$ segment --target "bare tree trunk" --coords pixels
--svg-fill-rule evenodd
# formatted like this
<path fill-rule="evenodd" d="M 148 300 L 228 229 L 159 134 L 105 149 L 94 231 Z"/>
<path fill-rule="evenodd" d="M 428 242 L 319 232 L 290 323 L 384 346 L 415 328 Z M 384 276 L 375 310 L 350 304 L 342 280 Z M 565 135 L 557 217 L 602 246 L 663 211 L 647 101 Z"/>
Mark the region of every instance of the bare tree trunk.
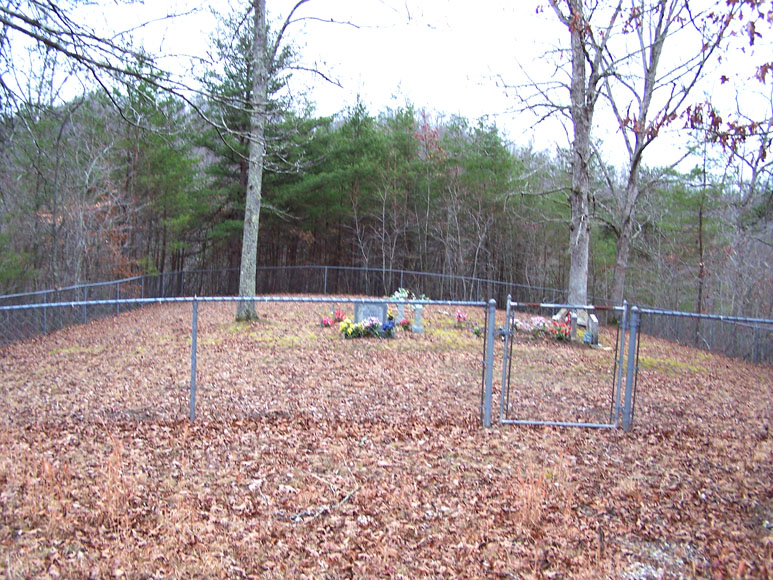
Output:
<path fill-rule="evenodd" d="M 614 304 L 619 305 L 623 304 L 628 261 L 630 256 L 630 246 L 633 238 L 634 214 L 640 192 L 639 185 L 639 162 L 635 161 L 630 168 L 629 179 L 622 202 L 622 211 L 620 228 L 617 235 L 615 264 L 612 285 L 612 299 Z M 641 160 L 640 153 L 635 159 Z"/>
<path fill-rule="evenodd" d="M 593 114 L 596 100 L 595 88 L 589 89 L 586 71 L 585 26 L 582 0 L 571 0 L 569 4 L 571 15 L 566 23 L 569 28 L 571 37 L 572 73 L 570 87 L 571 110 L 574 134 L 572 150 L 572 183 L 570 195 L 571 216 L 570 235 L 570 265 L 567 302 L 571 304 L 587 304 L 587 291 L 590 235 L 590 167 L 591 149 L 590 138 Z"/>
<path fill-rule="evenodd" d="M 591 196 L 590 192 L 591 134 L 595 106 L 600 95 L 599 85 L 604 73 L 603 61 L 607 43 L 615 22 L 621 10 L 622 0 L 620 0 L 611 12 L 609 23 L 596 42 L 585 14 L 583 0 L 549 0 L 559 20 L 569 29 L 571 45 L 571 77 L 569 87 L 573 128 L 572 157 L 572 181 L 570 195 L 571 216 L 570 233 L 570 264 L 567 301 L 572 304 L 587 304 L 590 233 L 590 212 Z M 563 12 L 559 4 L 564 5 L 568 11 Z"/>
<path fill-rule="evenodd" d="M 705 277 L 704 238 L 704 207 L 706 184 L 706 174 L 704 167 L 703 186 L 699 208 L 698 219 L 698 245 L 699 263 L 696 311 L 699 315 L 703 313 L 703 301 Z M 699 347 L 700 341 L 701 320 L 697 318 L 696 323 L 695 345 Z"/>
<path fill-rule="evenodd" d="M 252 49 L 253 69 L 250 115 L 249 161 L 240 271 L 239 297 L 255 297 L 256 291 L 257 251 L 262 190 L 262 178 L 265 150 L 264 130 L 267 95 L 266 37 L 265 0 L 253 0 L 253 45 Z M 239 302 L 237 312 L 237 320 L 248 320 L 257 318 L 255 302 Z"/>
<path fill-rule="evenodd" d="M 607 94 L 620 127 L 631 127 L 631 137 L 624 133 L 625 144 L 629 155 L 628 179 L 623 198 L 618 201 L 620 226 L 617 242 L 615 264 L 612 287 L 612 301 L 618 305 L 623 303 L 626 277 L 634 224 L 634 215 L 640 193 L 639 181 L 642 156 L 646 147 L 657 135 L 657 131 L 649 131 L 648 121 L 652 99 L 657 86 L 657 72 L 665 40 L 669 32 L 670 25 L 677 12 L 680 0 L 675 0 L 669 3 L 660 0 L 654 13 L 654 19 L 649 30 L 649 45 L 645 39 L 646 27 L 640 24 L 636 30 L 641 58 L 644 83 L 638 100 L 639 106 L 635 121 L 630 120 L 628 110 L 624 115 L 622 106 L 614 99 L 609 76 L 605 80 Z"/>
<path fill-rule="evenodd" d="M 589 194 L 587 167 L 581 153 L 576 152 L 574 167 L 585 166 L 586 169 L 574 170 L 573 183 L 570 200 L 571 207 L 570 246 L 570 261 L 567 303 L 582 305 L 587 304 L 587 293 L 590 233 Z"/>
<path fill-rule="evenodd" d="M 615 263 L 612 284 L 611 296 L 613 303 L 617 305 L 623 303 L 627 270 L 630 253 L 630 245 L 632 234 L 632 225 L 633 221 L 629 219 L 622 224 L 622 228 L 617 239 Z"/>

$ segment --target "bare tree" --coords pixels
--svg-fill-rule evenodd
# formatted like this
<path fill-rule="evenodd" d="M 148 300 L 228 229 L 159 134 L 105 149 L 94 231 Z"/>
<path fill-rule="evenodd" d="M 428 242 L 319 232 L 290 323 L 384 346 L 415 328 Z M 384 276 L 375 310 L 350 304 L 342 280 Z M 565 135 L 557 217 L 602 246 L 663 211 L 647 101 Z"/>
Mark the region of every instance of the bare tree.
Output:
<path fill-rule="evenodd" d="M 707 66 L 720 48 L 737 9 L 731 7 L 722 12 L 718 6 L 712 6 L 717 12 L 692 13 L 690 4 L 684 0 L 659 0 L 654 3 L 641 0 L 632 4 L 623 27 L 626 40 L 633 41 L 632 49 L 625 42 L 615 55 L 610 49 L 605 52 L 602 65 L 605 71 L 603 96 L 609 104 L 620 130 L 628 159 L 622 188 L 606 175 L 614 205 L 612 227 L 617 238 L 615 263 L 611 299 L 620 305 L 624 297 L 626 275 L 635 221 L 635 212 L 642 189 L 640 179 L 645 150 L 655 141 L 663 129 L 682 116 L 690 104 L 688 100 L 707 71 Z M 666 44 L 673 49 L 667 54 L 668 60 L 663 59 Z"/>
<path fill-rule="evenodd" d="M 570 36 L 571 70 L 569 89 L 571 117 L 573 128 L 572 155 L 572 181 L 569 199 L 571 207 L 570 240 L 570 266 L 567 301 L 571 304 L 587 304 L 587 294 L 590 234 L 590 211 L 591 205 L 590 172 L 592 158 L 591 135 L 595 110 L 602 91 L 604 78 L 607 73 L 605 60 L 607 48 L 615 24 L 622 12 L 622 0 L 607 13 L 599 11 L 607 23 L 605 28 L 600 30 L 592 27 L 590 19 L 595 13 L 586 14 L 584 0 L 549 0 L 560 22 L 567 28 Z"/>
<path fill-rule="evenodd" d="M 568 82 L 562 82 L 559 75 L 547 84 L 532 83 L 533 94 L 525 99 L 528 109 L 547 109 L 547 115 L 568 113 L 572 127 L 572 182 L 569 197 L 571 207 L 569 303 L 585 303 L 587 296 L 590 220 L 590 210 L 593 200 L 590 182 L 591 165 L 598 153 L 591 136 L 597 126 L 617 127 L 623 139 L 628 158 L 623 185 L 619 186 L 608 173 L 607 184 L 613 194 L 612 225 L 617 241 L 612 297 L 617 303 L 622 301 L 636 209 L 641 190 L 640 175 L 645 151 L 667 126 L 684 117 L 690 125 L 698 107 L 689 100 L 707 73 L 709 63 L 720 55 L 731 27 L 738 29 L 743 8 L 748 8 L 758 16 L 746 19 L 747 24 L 760 19 L 758 2 L 712 2 L 702 7 L 702 12 L 694 12 L 692 4 L 685 0 L 634 0 L 624 7 L 623 1 L 549 0 L 551 7 L 569 34 L 569 48 L 559 54 L 568 54 L 568 64 L 559 63 L 558 71 L 567 70 Z M 600 124 L 598 110 L 612 112 L 614 123 Z M 752 40 L 760 34 L 753 27 L 745 26 Z M 664 46 L 674 47 L 664 56 Z M 608 107 L 598 106 L 602 100 Z"/>
<path fill-rule="evenodd" d="M 281 49 L 288 27 L 297 21 L 294 17 L 299 8 L 310 0 L 299 0 L 292 9 L 269 46 L 266 23 L 266 0 L 251 0 L 251 8 L 253 15 L 251 74 L 251 86 L 250 97 L 247 107 L 250 117 L 246 202 L 240 268 L 239 297 L 254 297 L 256 293 L 256 278 L 259 224 L 262 199 L 262 182 L 266 149 L 265 136 L 270 72 L 276 68 Z M 237 319 L 246 320 L 257 318 L 254 301 L 244 301 L 239 303 L 237 311 Z M 324 76 L 318 70 L 309 70 L 315 73 Z"/>
<path fill-rule="evenodd" d="M 257 249 L 262 188 L 262 180 L 265 151 L 265 142 L 264 138 L 268 82 L 266 55 L 267 41 L 265 11 L 265 0 L 252 0 L 253 18 L 252 77 L 251 87 L 249 151 L 247 185 L 240 271 L 239 297 L 255 297 L 256 287 Z M 240 302 L 237 311 L 237 319 L 252 319 L 257 317 L 254 302 Z"/>

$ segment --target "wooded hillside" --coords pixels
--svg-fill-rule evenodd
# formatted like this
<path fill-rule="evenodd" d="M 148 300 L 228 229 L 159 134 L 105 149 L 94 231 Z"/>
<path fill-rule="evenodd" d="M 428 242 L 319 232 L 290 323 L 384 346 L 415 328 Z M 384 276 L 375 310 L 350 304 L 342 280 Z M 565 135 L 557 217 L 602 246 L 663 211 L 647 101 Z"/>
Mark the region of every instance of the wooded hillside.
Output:
<path fill-rule="evenodd" d="M 271 124 L 258 265 L 326 264 L 415 270 L 491 278 L 521 284 L 562 288 L 566 285 L 569 169 L 563 150 L 551 154 L 510 146 L 494 125 L 472 124 L 463 119 L 436 117 L 410 107 L 374 114 L 359 106 L 330 119 L 284 113 Z M 53 108 L 30 107 L 4 119 L 0 203 L 0 293 L 7 293 L 109 279 L 142 272 L 239 267 L 246 172 L 239 141 L 225 143 L 183 104 L 139 86 L 125 97 L 132 111 L 157 130 L 151 131 L 127 124 L 99 93 Z M 704 311 L 770 317 L 773 310 L 771 269 L 773 201 L 770 188 L 749 189 L 743 179 L 734 179 L 731 166 L 721 174 L 696 169 L 689 174 L 651 169 L 638 216 L 626 299 L 671 308 L 694 310 L 701 291 Z M 598 301 L 609 296 L 617 230 L 610 208 L 609 190 L 600 171 L 596 173 L 589 294 Z"/>

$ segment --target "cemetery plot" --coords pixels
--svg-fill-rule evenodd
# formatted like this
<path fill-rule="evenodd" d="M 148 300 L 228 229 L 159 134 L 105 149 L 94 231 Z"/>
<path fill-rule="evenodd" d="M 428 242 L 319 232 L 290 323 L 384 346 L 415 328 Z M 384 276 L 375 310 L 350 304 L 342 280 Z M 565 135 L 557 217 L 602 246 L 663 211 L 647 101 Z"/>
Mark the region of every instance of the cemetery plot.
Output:
<path fill-rule="evenodd" d="M 633 431 L 499 426 L 483 430 L 478 415 L 482 339 L 476 336 L 480 311 L 424 307 L 424 335 L 403 331 L 394 339 L 344 339 L 335 324 L 323 326 L 322 318 L 336 318 L 334 305 L 274 304 L 259 307 L 260 322 L 234 323 L 235 304 L 200 305 L 200 412 L 194 424 L 186 418 L 191 315 L 190 305 L 153 306 L 0 349 L 0 566 L 8 578 L 727 578 L 765 578 L 773 568 L 770 483 L 773 479 L 773 369 L 646 338 L 641 349 L 641 389 Z M 549 340 L 527 340 L 515 345 L 514 368 L 537 378 L 557 367 L 556 381 L 576 367 L 594 369 L 594 356 L 613 358 L 604 348 L 614 339 L 602 326 L 599 351 Z M 352 316 L 352 306 L 341 303 L 342 314 Z"/>
<path fill-rule="evenodd" d="M 196 418 L 216 418 L 224 414 L 233 418 L 306 414 L 318 419 L 358 420 L 363 418 L 401 421 L 406 417 L 445 417 L 448 421 L 463 422 L 476 416 L 478 409 L 476 394 L 480 383 L 480 354 L 484 340 L 473 332 L 477 319 L 482 327 L 482 308 L 468 309 L 469 320 L 463 325 L 457 322 L 455 310 L 436 306 L 424 308 L 424 333 L 412 330 L 417 317 L 416 307 L 405 305 L 402 320 L 395 305 L 376 300 L 364 303 L 258 303 L 257 308 L 260 318 L 256 323 L 234 322 L 234 305 L 227 303 L 199 303 Z M 468 401 L 465 409 L 453 408 L 454 417 L 448 416 L 447 399 Z"/>

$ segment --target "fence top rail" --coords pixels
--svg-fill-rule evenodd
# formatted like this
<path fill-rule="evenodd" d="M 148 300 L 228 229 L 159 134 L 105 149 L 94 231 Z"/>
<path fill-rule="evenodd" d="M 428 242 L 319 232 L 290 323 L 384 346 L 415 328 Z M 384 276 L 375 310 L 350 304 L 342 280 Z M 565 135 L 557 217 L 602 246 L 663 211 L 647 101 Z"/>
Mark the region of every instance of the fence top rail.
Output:
<path fill-rule="evenodd" d="M 14 294 L 0 295 L 0 300 L 30 296 L 36 296 L 53 294 L 60 292 L 100 287 L 107 286 L 114 286 L 119 284 L 126 283 L 142 279 L 144 276 L 134 276 L 134 277 L 119 279 L 111 281 L 97 282 L 48 289 Z"/>
<path fill-rule="evenodd" d="M 395 275 L 424 276 L 424 277 L 457 280 L 468 282 L 489 284 L 535 291 L 559 293 L 564 293 L 560 289 L 522 284 L 477 277 L 433 272 L 422 272 L 414 270 L 392 269 L 386 269 L 374 267 L 311 265 L 286 265 L 284 266 L 257 266 L 258 271 L 285 270 L 327 270 L 377 273 Z M 238 268 L 225 269 L 170 271 L 141 275 L 117 280 L 74 285 L 65 287 L 5 295 L 0 295 L 0 300 L 39 295 L 45 295 L 61 291 L 78 290 L 84 288 L 112 285 L 139 280 L 145 278 L 173 278 L 180 275 L 198 275 L 216 272 L 238 272 Z"/>
<path fill-rule="evenodd" d="M 227 296 L 215 297 L 194 297 L 144 298 L 99 300 L 89 301 L 77 301 L 0 306 L 0 311 L 22 310 L 43 308 L 72 307 L 108 305 L 138 304 L 179 303 L 208 302 L 253 302 L 257 303 L 278 302 L 290 303 L 294 302 L 307 303 L 361 303 L 386 302 L 392 304 L 404 304 L 425 306 L 436 305 L 462 306 L 473 307 L 486 307 L 488 303 L 483 301 L 433 300 L 403 300 L 386 297 L 364 297 L 360 298 L 348 296 L 313 297 L 295 296 L 266 296 L 244 297 Z"/>
<path fill-rule="evenodd" d="M 431 272 L 424 272 L 415 270 L 395 269 L 386 269 L 375 267 L 341 266 L 327 265 L 294 265 L 292 266 L 259 266 L 258 270 L 281 269 L 313 269 L 351 271 L 362 271 L 387 274 L 403 274 L 439 278 L 443 278 L 498 285 L 501 285 L 533 290 L 556 292 L 565 292 L 560 289 L 522 284 L 511 282 L 502 281 L 472 276 Z"/>
<path fill-rule="evenodd" d="M 724 322 L 728 322 L 752 324 L 773 325 L 773 319 L 754 318 L 733 316 L 698 313 L 693 313 L 660 309 L 646 308 L 639 308 L 639 314 L 659 315 L 710 320 L 716 320 Z"/>
<path fill-rule="evenodd" d="M 554 303 L 519 302 L 510 301 L 509 303 L 511 307 L 516 308 L 520 307 L 557 308 L 559 309 L 564 308 L 571 310 L 608 311 L 608 310 L 617 311 L 622 311 L 624 306 L 582 305 L 577 305 Z"/>

